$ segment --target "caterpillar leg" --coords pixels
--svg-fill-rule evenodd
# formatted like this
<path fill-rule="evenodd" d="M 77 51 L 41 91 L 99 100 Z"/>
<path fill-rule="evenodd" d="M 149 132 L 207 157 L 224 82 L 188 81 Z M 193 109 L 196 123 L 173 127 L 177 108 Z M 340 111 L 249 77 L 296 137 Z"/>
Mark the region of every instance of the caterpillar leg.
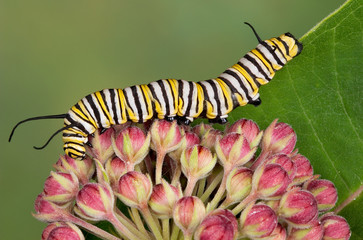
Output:
<path fill-rule="evenodd" d="M 175 120 L 177 118 L 174 116 L 165 116 L 165 120 L 171 122 Z"/>
<path fill-rule="evenodd" d="M 191 120 L 187 118 L 182 116 L 178 116 L 177 118 L 178 124 L 184 125 L 188 125 L 192 122 Z"/>
<path fill-rule="evenodd" d="M 213 123 L 226 124 L 228 122 L 227 118 L 225 118 L 217 117 L 213 119 L 209 119 L 209 123 Z"/>
<path fill-rule="evenodd" d="M 257 107 L 258 106 L 261 104 L 261 99 L 260 98 L 256 98 L 258 99 L 249 102 L 249 104 L 251 104 Z"/>

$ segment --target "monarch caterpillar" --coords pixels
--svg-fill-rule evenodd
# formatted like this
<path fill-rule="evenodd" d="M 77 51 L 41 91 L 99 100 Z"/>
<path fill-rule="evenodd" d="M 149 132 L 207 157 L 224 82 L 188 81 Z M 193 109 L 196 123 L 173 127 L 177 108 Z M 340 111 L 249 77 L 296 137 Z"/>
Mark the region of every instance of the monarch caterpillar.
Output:
<path fill-rule="evenodd" d="M 65 114 L 42 116 L 29 118 L 19 122 L 13 129 L 9 138 L 9 143 L 15 130 L 20 124 L 28 121 L 41 119 L 64 118 L 64 126 L 53 134 L 43 147 L 33 147 L 40 150 L 45 147 L 56 134 L 63 131 L 64 150 L 67 155 L 75 159 L 82 160 L 85 156 L 85 145 L 88 140 L 88 136 L 101 128 L 105 129 L 117 124 L 122 124 L 128 121 L 139 122 L 144 122 L 154 117 L 171 121 L 175 119 L 184 124 L 188 124 L 198 117 L 204 117 L 215 123 L 226 123 L 228 115 L 234 108 L 248 104 L 259 105 L 261 102 L 258 91 L 260 86 L 266 84 L 274 77 L 275 71 L 279 70 L 289 61 L 301 53 L 302 45 L 291 33 L 285 33 L 278 37 L 262 41 L 252 26 L 247 23 L 253 31 L 259 43 L 257 47 L 249 52 L 234 65 L 226 70 L 216 78 L 197 82 L 172 79 L 163 79 L 144 85 L 137 85 L 121 89 L 106 89 L 87 95 L 77 103 Z"/>

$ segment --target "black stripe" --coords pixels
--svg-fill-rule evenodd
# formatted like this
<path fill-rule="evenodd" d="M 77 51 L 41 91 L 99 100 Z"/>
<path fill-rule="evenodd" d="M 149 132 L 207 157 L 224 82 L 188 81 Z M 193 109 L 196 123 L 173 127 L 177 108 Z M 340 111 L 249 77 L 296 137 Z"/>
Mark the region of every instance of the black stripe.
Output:
<path fill-rule="evenodd" d="M 265 72 L 254 58 L 247 54 L 243 57 L 249 61 L 258 69 L 259 73 L 261 73 L 265 78 L 263 79 L 267 80 L 270 80 L 270 78 Z"/>
<path fill-rule="evenodd" d="M 128 116 L 127 106 L 128 108 L 127 103 L 127 99 L 126 102 L 124 102 L 125 108 L 124 110 L 123 110 L 121 102 L 122 101 L 125 101 L 123 100 L 127 98 L 125 96 L 124 99 L 121 99 L 121 95 L 119 94 L 119 90 L 122 91 L 123 94 L 125 92 L 121 89 L 115 89 L 116 91 L 117 99 L 120 110 L 120 116 L 118 116 L 120 119 L 121 122 L 122 120 L 123 111 L 126 111 L 125 112 L 125 116 L 127 121 L 129 114 Z"/>
<path fill-rule="evenodd" d="M 111 125 L 111 123 L 112 117 L 110 111 L 110 107 L 112 106 L 108 106 L 106 99 L 106 97 L 104 93 L 104 91 L 108 91 L 108 89 L 104 89 L 106 90 L 100 91 L 100 93 L 102 98 L 105 106 L 106 106 L 106 111 L 108 112 L 110 116 L 109 119 Z M 104 112 L 107 119 L 108 117 L 108 116 L 105 111 L 104 109 L 103 113 Z"/>
<path fill-rule="evenodd" d="M 106 112 L 107 110 L 108 109 L 105 110 L 102 106 L 100 101 L 96 95 L 96 91 L 94 94 L 94 96 L 105 118 L 109 121 L 110 121 L 110 120 L 107 115 Z M 101 98 L 102 98 L 106 106 L 106 108 L 107 108 L 107 103 L 106 105 L 104 97 L 102 93 L 103 92 L 98 92 L 101 94 Z M 101 126 L 102 125 L 101 123 L 103 122 L 100 122 Z"/>
<path fill-rule="evenodd" d="M 228 69 L 227 70 L 223 72 L 227 74 L 228 74 L 235 78 L 240 84 L 240 86 L 244 92 L 245 96 L 246 94 L 247 100 L 247 101 L 251 101 L 252 100 L 250 96 L 249 97 L 249 92 L 248 90 L 243 83 L 243 82 L 239 76 L 238 75 L 238 74 Z M 240 94 L 241 96 L 243 95 L 241 94 Z"/>
<path fill-rule="evenodd" d="M 94 102 L 93 101 L 91 94 L 85 97 L 87 101 L 92 109 L 95 117 L 96 117 L 96 121 L 95 121 L 98 125 L 98 129 L 101 125 L 101 121 L 100 114 L 98 111 L 97 107 L 96 107 Z M 87 109 L 86 105 L 85 106 Z"/>
<path fill-rule="evenodd" d="M 257 86 L 258 88 L 262 85 L 256 80 L 257 77 L 253 74 L 251 70 L 241 62 L 239 61 L 237 64 L 241 66 L 253 80 Z M 252 89 L 252 85 L 249 83 L 251 87 Z"/>
<path fill-rule="evenodd" d="M 237 90 L 233 85 L 232 85 L 230 81 L 226 78 L 219 76 L 218 78 L 222 80 L 229 88 L 231 91 L 231 96 L 233 103 L 233 108 L 236 108 L 234 107 L 239 106 L 239 104 L 234 94 L 239 92 Z M 243 98 L 242 94 L 241 97 Z"/>
<path fill-rule="evenodd" d="M 67 114 L 66 118 L 71 124 L 69 125 L 73 125 L 72 124 L 76 126 L 73 127 L 69 129 L 77 128 L 82 132 L 88 135 L 89 134 L 85 127 L 79 122 L 77 122 L 74 120 L 68 115 Z"/>
<path fill-rule="evenodd" d="M 142 109 L 141 106 L 140 102 L 141 98 L 140 100 L 137 90 L 137 86 L 133 86 L 129 87 L 131 88 L 135 103 L 135 104 L 137 108 L 139 118 L 138 116 L 138 122 L 142 123 L 143 121 Z"/>
<path fill-rule="evenodd" d="M 271 42 L 274 42 L 275 46 L 285 60 L 287 63 L 287 60 L 282 51 L 278 45 L 278 44 L 273 41 Z"/>
<path fill-rule="evenodd" d="M 219 99 L 218 88 L 216 86 L 216 82 L 214 82 L 214 81 L 210 79 L 205 81 L 207 82 L 211 85 L 213 90 L 215 94 L 213 95 L 215 96 L 214 99 L 216 100 L 217 106 L 217 117 L 222 115 L 221 110 L 221 106 L 222 104 Z"/>
<path fill-rule="evenodd" d="M 73 112 L 79 117 L 90 124 L 91 125 L 95 127 L 96 129 L 97 127 L 98 126 L 94 126 L 87 115 L 81 108 L 78 103 L 75 105 L 74 106 L 75 108 L 84 114 L 87 118 L 88 119 L 86 119 L 81 116 L 76 112 L 72 110 L 72 112 Z M 86 107 L 85 109 L 88 111 Z"/>
<path fill-rule="evenodd" d="M 171 81 L 173 80 L 169 79 L 166 81 L 168 82 L 171 93 L 172 98 L 172 102 L 174 110 L 175 110 L 177 106 L 175 106 L 175 95 L 172 88 L 172 83 Z M 168 114 L 171 114 L 171 110 L 170 108 L 170 113 Z"/>
<path fill-rule="evenodd" d="M 290 56 L 289 52 L 289 48 L 285 41 L 284 41 L 279 37 L 276 38 L 283 44 L 283 45 L 285 49 L 286 53 L 286 55 Z"/>
<path fill-rule="evenodd" d="M 63 132 L 62 136 L 65 137 L 71 137 L 84 138 L 84 136 L 78 134 L 74 134 L 68 133 Z"/>
<path fill-rule="evenodd" d="M 165 103 L 165 116 L 169 116 L 170 114 L 170 107 L 169 103 L 168 98 L 169 95 L 167 94 L 165 89 L 163 85 L 164 85 L 163 81 L 161 80 L 159 80 L 155 83 L 158 83 L 161 89 L 163 98 Z"/>
<path fill-rule="evenodd" d="M 114 121 L 116 124 L 120 124 L 120 122 L 118 121 L 116 105 L 116 100 L 119 100 L 116 98 L 116 94 L 118 94 L 114 92 L 118 90 L 114 89 L 106 89 L 109 91 L 110 95 L 111 107 L 114 114 L 114 118 L 113 116 Z"/>
<path fill-rule="evenodd" d="M 89 121 L 88 119 L 86 120 L 79 115 L 79 114 L 72 110 L 71 110 L 73 113 L 82 119 L 86 122 L 93 126 Z M 76 126 L 78 127 L 78 125 L 82 125 L 83 128 L 84 126 L 84 132 L 88 134 L 90 133 L 87 131 L 85 126 L 79 122 L 78 123 Z M 68 115 L 66 118 L 68 119 Z"/>
<path fill-rule="evenodd" d="M 187 117 L 191 117 L 190 114 L 190 112 L 193 100 L 193 94 L 194 86 L 196 89 L 196 86 L 192 83 L 194 82 L 186 82 L 188 83 L 190 88 L 189 93 L 187 97 L 187 106 L 184 116 Z M 197 101 L 198 104 L 196 105 L 197 107 L 199 103 L 198 100 Z M 184 103 L 185 105 L 185 101 L 183 98 Z"/>
<path fill-rule="evenodd" d="M 144 103 L 145 103 L 145 107 L 148 114 L 149 114 L 149 110 L 148 112 L 149 107 L 146 100 L 148 96 L 146 96 L 141 86 L 141 85 L 139 85 L 140 89 L 143 99 Z M 143 119 L 146 120 L 150 120 L 148 119 Z M 147 85 L 142 85 L 144 86 L 145 86 Z"/>
<path fill-rule="evenodd" d="M 281 61 L 280 59 L 276 54 L 269 44 L 264 41 L 264 42 L 261 43 L 261 45 L 262 45 L 271 53 L 273 57 L 279 65 L 283 66 L 284 65 Z"/>
<path fill-rule="evenodd" d="M 266 57 L 257 47 L 255 50 L 260 53 L 264 60 L 267 60 L 265 61 L 269 64 L 273 71 L 275 71 L 275 70 L 272 66 L 272 64 L 268 58 L 266 58 Z M 263 62 L 256 54 L 255 56 L 260 59 L 263 64 L 265 65 L 269 72 L 270 72 L 269 69 L 269 67 L 263 63 Z"/>
<path fill-rule="evenodd" d="M 128 112 L 127 109 L 131 109 L 131 111 L 132 111 L 134 115 L 136 115 L 134 111 L 131 107 L 128 96 L 126 95 L 128 94 L 126 90 L 125 92 L 125 88 L 123 91 L 126 102 L 126 112 L 127 114 Z M 129 115 L 129 113 L 128 116 L 128 120 L 130 120 Z"/>

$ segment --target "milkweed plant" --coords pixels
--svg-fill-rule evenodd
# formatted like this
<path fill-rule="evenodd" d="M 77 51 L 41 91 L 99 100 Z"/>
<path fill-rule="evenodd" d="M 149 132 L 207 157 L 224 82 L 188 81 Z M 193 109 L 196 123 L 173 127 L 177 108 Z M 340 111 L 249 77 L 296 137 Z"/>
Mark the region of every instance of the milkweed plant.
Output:
<path fill-rule="evenodd" d="M 255 122 L 245 119 L 238 120 L 223 132 L 203 123 L 192 127 L 182 125 L 164 120 L 156 119 L 144 124 L 134 124 L 128 123 L 97 131 L 88 139 L 87 156 L 83 161 L 75 160 L 66 155 L 60 157 L 54 165 L 54 170 L 45 181 L 43 192 L 35 199 L 35 218 L 48 223 L 42 234 L 43 240 L 80 240 L 93 235 L 101 239 L 114 240 L 122 239 L 139 240 L 178 240 L 182 239 L 209 240 L 258 239 L 264 240 L 303 239 L 315 240 L 324 239 L 349 239 L 351 232 L 346 220 L 330 211 L 337 201 L 337 191 L 333 183 L 314 174 L 309 160 L 295 149 L 297 137 L 292 127 L 283 122 L 273 121 L 265 130 L 261 130 Z"/>

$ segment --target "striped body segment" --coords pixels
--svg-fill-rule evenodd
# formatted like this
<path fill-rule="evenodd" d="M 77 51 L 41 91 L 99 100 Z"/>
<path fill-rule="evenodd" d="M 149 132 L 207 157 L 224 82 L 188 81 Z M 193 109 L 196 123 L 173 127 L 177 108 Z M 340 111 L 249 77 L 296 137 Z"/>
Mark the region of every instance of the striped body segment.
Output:
<path fill-rule="evenodd" d="M 122 124 L 128 121 L 137 122 L 144 122 L 153 118 L 172 120 L 177 120 L 182 123 L 187 124 L 199 117 L 208 118 L 211 122 L 224 123 L 229 114 L 234 108 L 248 104 L 259 105 L 261 101 L 258 93 L 260 86 L 268 83 L 273 77 L 276 71 L 280 69 L 289 61 L 301 52 L 303 46 L 291 34 L 287 33 L 278 37 L 263 41 L 258 38 L 260 43 L 257 47 L 249 52 L 231 67 L 226 70 L 216 78 L 198 82 L 192 82 L 184 80 L 168 79 L 163 79 L 144 85 L 137 85 L 121 89 L 106 89 L 91 94 L 85 97 L 69 110 L 64 122 L 66 128 L 63 132 L 64 149 L 67 155 L 76 159 L 83 159 L 85 155 L 84 145 L 88 140 L 88 135 L 93 133 L 100 128 L 107 128 L 117 124 Z"/>

